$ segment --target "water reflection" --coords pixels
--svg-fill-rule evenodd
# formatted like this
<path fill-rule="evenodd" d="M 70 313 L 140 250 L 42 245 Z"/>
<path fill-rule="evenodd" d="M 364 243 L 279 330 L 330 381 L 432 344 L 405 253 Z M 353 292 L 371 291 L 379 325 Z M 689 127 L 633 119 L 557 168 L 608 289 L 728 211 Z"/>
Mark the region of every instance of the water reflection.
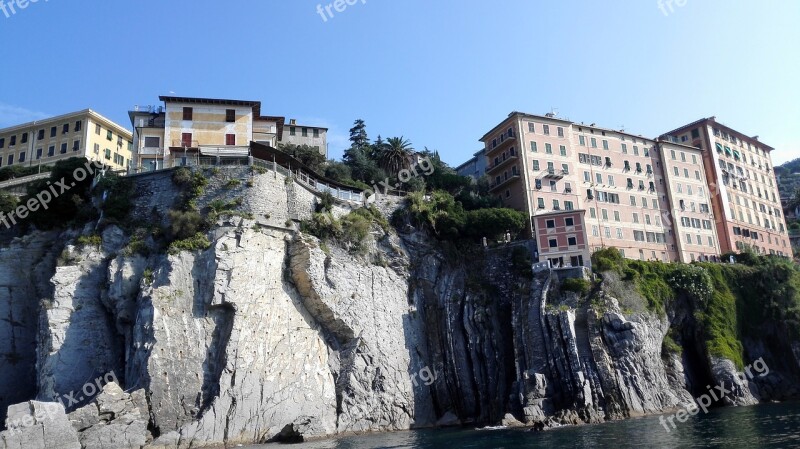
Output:
<path fill-rule="evenodd" d="M 578 448 L 610 448 L 614 449 L 637 448 L 773 448 L 800 447 L 800 403 L 785 403 L 712 410 L 708 415 L 700 414 L 690 418 L 686 423 L 676 423 L 677 428 L 669 432 L 661 425 L 658 417 L 648 417 L 588 426 L 568 427 L 537 433 L 520 430 L 481 431 L 471 430 L 425 430 L 340 438 L 289 446 L 271 445 L 254 446 L 250 449 L 273 449 L 279 447 L 288 447 L 292 449 L 369 449 L 377 448 L 408 449 L 458 448 L 475 449 L 497 448 L 502 449 L 563 447 Z"/>

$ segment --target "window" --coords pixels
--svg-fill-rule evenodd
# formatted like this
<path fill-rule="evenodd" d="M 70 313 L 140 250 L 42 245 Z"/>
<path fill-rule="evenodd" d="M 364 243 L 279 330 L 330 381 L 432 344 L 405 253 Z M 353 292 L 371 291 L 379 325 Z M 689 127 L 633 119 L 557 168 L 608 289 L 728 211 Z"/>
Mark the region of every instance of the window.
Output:
<path fill-rule="evenodd" d="M 623 143 L 621 146 L 622 150 L 623 155 L 628 153 L 627 149 L 627 145 Z"/>
<path fill-rule="evenodd" d="M 555 227 L 555 220 L 551 220 L 546 220 L 546 227 L 549 229 L 554 229 Z"/>
<path fill-rule="evenodd" d="M 590 217 L 592 218 L 596 218 L 596 209 L 594 208 L 590 208 Z"/>
<path fill-rule="evenodd" d="M 576 237 L 572 236 L 569 236 L 571 237 L 568 237 L 568 246 L 577 246 L 577 241 Z"/>
<path fill-rule="evenodd" d="M 54 156 L 55 152 L 55 146 L 52 146 L 52 145 L 48 147 L 48 156 L 50 157 Z"/>
<path fill-rule="evenodd" d="M 236 119 L 235 109 L 226 109 L 226 122 L 231 123 L 235 123 Z"/>
<path fill-rule="evenodd" d="M 232 146 L 236 145 L 236 138 L 235 134 L 226 134 L 225 139 L 225 144 L 229 146 Z"/>
<path fill-rule="evenodd" d="M 14 135 L 10 137 L 10 141 L 9 146 L 15 146 L 16 144 L 16 135 Z"/>
<path fill-rule="evenodd" d="M 639 150 L 638 146 L 633 146 L 633 154 L 637 156 L 639 155 Z"/>
<path fill-rule="evenodd" d="M 320 130 L 318 129 L 314 129 L 313 132 L 313 136 L 314 138 L 318 138 L 320 135 Z"/>
<path fill-rule="evenodd" d="M 539 171 L 540 169 L 540 165 L 538 160 L 533 160 L 532 162 L 532 166 L 534 171 Z"/>
<path fill-rule="evenodd" d="M 632 196 L 630 196 L 630 205 L 632 206 L 636 206 L 636 197 Z"/>
<path fill-rule="evenodd" d="M 615 186 L 615 181 L 613 175 L 608 175 L 608 185 L 611 186 Z"/>
<path fill-rule="evenodd" d="M 564 206 L 565 204 L 565 210 L 572 211 L 570 210 L 574 210 L 574 203 L 571 201 L 565 201 Z"/>
<path fill-rule="evenodd" d="M 567 156 L 566 150 L 566 146 L 562 145 L 560 145 L 560 155 L 563 156 Z"/>
<path fill-rule="evenodd" d="M 587 182 L 591 182 L 591 177 L 590 172 L 586 171 L 584 171 L 584 181 Z"/>
<path fill-rule="evenodd" d="M 529 132 L 534 133 L 535 133 L 535 124 L 532 122 L 528 122 L 528 128 Z"/>
<path fill-rule="evenodd" d="M 43 154 L 43 150 L 42 148 L 38 148 L 36 151 L 36 160 L 42 159 L 41 158 Z"/>
<path fill-rule="evenodd" d="M 56 136 L 57 131 L 57 127 L 53 126 L 50 130 L 50 136 L 51 138 Z M 98 126 L 99 128 L 99 125 Z"/>
<path fill-rule="evenodd" d="M 553 200 L 553 210 L 560 210 L 559 200 Z"/>
<path fill-rule="evenodd" d="M 599 235 L 599 231 L 598 227 L 593 225 L 592 228 L 592 233 L 594 237 L 598 237 Z"/>
<path fill-rule="evenodd" d="M 192 137 L 193 137 L 192 133 L 182 133 L 181 144 L 181 146 L 186 147 L 191 147 L 192 145 Z"/>
<path fill-rule="evenodd" d="M 14 156 L 13 154 L 9 154 L 7 160 L 7 165 L 12 165 L 14 161 Z"/>
<path fill-rule="evenodd" d="M 292 136 L 296 136 L 296 127 L 290 127 L 290 135 Z"/>
<path fill-rule="evenodd" d="M 111 160 L 111 150 L 109 149 L 105 149 L 105 159 L 107 160 Z"/>
<path fill-rule="evenodd" d="M 545 209 L 545 205 L 544 200 L 543 198 L 538 198 L 537 201 L 537 205 L 538 209 Z"/>
<path fill-rule="evenodd" d="M 43 140 L 45 136 L 45 131 L 44 129 L 40 129 L 37 134 L 37 140 Z"/>
<path fill-rule="evenodd" d="M 552 145 L 550 143 L 547 143 L 545 144 L 546 154 L 552 154 Z"/>
<path fill-rule="evenodd" d="M 60 154 L 66 154 L 67 152 L 67 143 L 62 143 L 60 147 Z"/>
<path fill-rule="evenodd" d="M 25 161 L 26 155 L 26 151 L 25 153 L 24 151 L 19 153 L 19 162 L 21 163 Z"/>
<path fill-rule="evenodd" d="M 548 135 L 550 134 L 549 129 L 549 125 L 543 125 L 543 134 Z"/>
<path fill-rule="evenodd" d="M 144 144 L 145 148 L 158 148 L 160 143 L 160 138 L 158 137 L 145 137 Z"/>
<path fill-rule="evenodd" d="M 602 174 L 600 173 L 596 173 L 596 178 L 597 184 L 601 184 L 603 183 Z"/>
<path fill-rule="evenodd" d="M 616 222 L 620 222 L 620 212 L 616 210 L 614 212 L 614 219 Z"/>
<path fill-rule="evenodd" d="M 623 239 L 624 238 L 623 231 L 621 228 L 617 228 L 616 230 L 617 234 L 617 238 L 619 239 Z"/>
<path fill-rule="evenodd" d="M 602 143 L 604 151 L 605 150 L 609 150 L 609 144 L 607 140 L 603 140 Z"/>
<path fill-rule="evenodd" d="M 0 138 L 0 148 L 4 148 L 5 144 L 5 138 Z"/>
<path fill-rule="evenodd" d="M 535 141 L 531 141 L 530 143 L 531 151 L 534 152 L 538 152 L 537 144 Z"/>
<path fill-rule="evenodd" d="M 191 107 L 183 107 L 182 117 L 184 121 L 189 121 L 193 120 L 193 108 Z"/>
<path fill-rule="evenodd" d="M 21 135 L 21 143 L 27 143 L 28 139 L 28 133 L 26 132 Z"/>
<path fill-rule="evenodd" d="M 603 221 L 608 221 L 609 217 L 608 214 L 608 210 L 606 209 L 602 209 L 601 212 Z"/>
<path fill-rule="evenodd" d="M 596 138 L 592 138 L 590 139 L 591 143 L 591 147 L 593 148 L 597 148 L 597 143 Z"/>
<path fill-rule="evenodd" d="M 579 143 L 581 146 L 585 146 L 585 137 L 583 136 L 579 136 Z"/>
<path fill-rule="evenodd" d="M 69 124 L 67 123 L 63 125 L 62 130 L 62 134 L 67 134 L 69 131 Z"/>
<path fill-rule="evenodd" d="M 565 219 L 565 226 L 569 227 L 574 226 L 574 220 L 572 217 L 568 217 L 566 218 Z"/>
<path fill-rule="evenodd" d="M 632 215 L 633 223 L 639 223 L 639 217 L 638 213 L 634 212 Z"/>
<path fill-rule="evenodd" d="M 74 129 L 75 132 L 77 132 L 81 131 L 82 127 L 82 121 L 76 121 Z"/>
<path fill-rule="evenodd" d="M 75 152 L 79 151 L 80 145 L 80 140 L 77 140 L 73 141 L 73 146 L 72 150 Z"/>
<path fill-rule="evenodd" d="M 308 128 L 304 127 L 302 129 L 302 136 L 304 137 L 308 137 Z"/>
<path fill-rule="evenodd" d="M 113 134 L 111 130 L 108 130 L 106 135 L 106 139 L 109 141 L 113 141 Z"/>
<path fill-rule="evenodd" d="M 550 248 L 557 248 L 558 246 L 557 239 L 549 239 L 548 243 Z"/>
<path fill-rule="evenodd" d="M 569 171 L 568 164 L 562 164 L 562 171 L 564 175 L 569 174 Z"/>

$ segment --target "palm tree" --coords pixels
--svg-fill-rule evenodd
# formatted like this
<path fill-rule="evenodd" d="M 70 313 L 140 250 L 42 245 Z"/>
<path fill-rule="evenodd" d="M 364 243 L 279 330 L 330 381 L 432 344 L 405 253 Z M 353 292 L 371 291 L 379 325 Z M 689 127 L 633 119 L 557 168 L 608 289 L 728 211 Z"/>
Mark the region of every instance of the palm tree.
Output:
<path fill-rule="evenodd" d="M 380 152 L 380 166 L 391 175 L 395 175 L 402 170 L 407 169 L 411 166 L 413 153 L 412 143 L 402 137 L 388 138 Z"/>

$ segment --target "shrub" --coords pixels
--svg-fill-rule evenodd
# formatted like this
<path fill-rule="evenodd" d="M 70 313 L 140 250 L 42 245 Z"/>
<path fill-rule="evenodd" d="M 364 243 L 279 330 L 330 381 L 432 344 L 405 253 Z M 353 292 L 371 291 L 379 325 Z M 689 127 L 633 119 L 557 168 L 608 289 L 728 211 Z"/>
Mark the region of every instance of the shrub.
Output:
<path fill-rule="evenodd" d="M 624 264 L 624 259 L 621 253 L 614 247 L 599 249 L 593 253 L 591 257 L 594 270 L 598 272 L 611 271 L 618 271 L 622 269 Z"/>
<path fill-rule="evenodd" d="M 15 209 L 19 204 L 19 198 L 5 191 L 0 191 L 0 212 L 8 213 Z"/>
<path fill-rule="evenodd" d="M 241 185 L 241 181 L 238 179 L 230 179 L 225 185 L 225 187 L 229 189 L 233 189 L 238 187 Z"/>
<path fill-rule="evenodd" d="M 212 245 L 205 234 L 199 232 L 189 238 L 173 241 L 169 247 L 169 254 L 175 255 L 183 251 L 202 251 L 207 249 Z"/>
<path fill-rule="evenodd" d="M 142 276 L 145 282 L 145 284 L 149 286 L 152 285 L 154 278 L 154 273 L 152 269 L 148 267 L 144 271 Z"/>
<path fill-rule="evenodd" d="M 77 244 L 81 246 L 89 246 L 100 247 L 102 243 L 102 236 L 95 234 L 87 236 L 83 235 L 77 238 Z"/>
<path fill-rule="evenodd" d="M 102 192 L 105 197 L 102 207 L 104 213 L 103 218 L 107 221 L 123 225 L 127 224 L 127 220 L 132 204 L 132 199 L 134 192 L 134 184 L 130 179 L 112 175 L 104 178 L 99 182 L 98 192 Z"/>
<path fill-rule="evenodd" d="M 561 290 L 564 291 L 579 293 L 579 294 L 584 295 L 588 293 L 591 285 L 589 281 L 583 278 L 568 278 L 561 282 Z"/>
<path fill-rule="evenodd" d="M 169 233 L 171 238 L 177 240 L 185 239 L 195 235 L 200 231 L 204 223 L 203 217 L 197 211 L 169 211 L 169 216 L 170 224 Z"/>
<path fill-rule="evenodd" d="M 173 172 L 172 176 L 172 180 L 175 185 L 183 187 L 189 186 L 192 181 L 193 177 L 192 172 L 189 168 L 185 167 L 180 167 Z"/>
<path fill-rule="evenodd" d="M 316 204 L 315 211 L 319 213 L 326 212 L 331 212 L 334 204 L 335 203 L 335 199 L 332 194 L 326 191 L 321 194 Z"/>

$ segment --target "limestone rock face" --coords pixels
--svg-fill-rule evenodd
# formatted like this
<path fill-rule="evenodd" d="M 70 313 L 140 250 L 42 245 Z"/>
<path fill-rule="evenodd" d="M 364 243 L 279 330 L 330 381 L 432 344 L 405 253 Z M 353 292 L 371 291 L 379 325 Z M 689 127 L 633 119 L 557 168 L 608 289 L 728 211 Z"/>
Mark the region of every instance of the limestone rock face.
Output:
<path fill-rule="evenodd" d="M 139 390 L 131 394 L 126 393 L 115 383 L 109 383 L 104 386 L 103 391 L 94 402 L 71 413 L 68 417 L 74 428 L 80 432 L 80 443 L 83 449 L 103 449 L 108 448 L 131 449 L 139 449 L 145 445 L 150 438 L 147 428 L 148 420 L 148 410 L 144 390 Z"/>
<path fill-rule="evenodd" d="M 312 417 L 306 431 L 309 436 L 332 434 L 336 431 L 336 399 L 334 381 L 328 366 L 328 350 L 319 325 L 305 309 L 297 292 L 284 276 L 288 238 L 286 232 L 237 229 L 224 233 L 210 250 L 198 255 L 186 253 L 169 257 L 155 272 L 152 286 L 143 289 L 134 328 L 129 381 L 135 379 L 148 393 L 153 423 L 160 433 L 179 432 L 181 447 L 226 442 L 230 444 L 266 441 L 300 416 Z"/>
<path fill-rule="evenodd" d="M 355 432 L 408 429 L 412 424 L 430 424 L 433 416 L 428 388 L 415 374 L 425 367 L 417 356 L 408 349 L 423 338 L 419 321 L 410 315 L 408 299 L 408 284 L 403 273 L 399 274 L 391 268 L 356 262 L 341 250 L 336 250 L 329 256 L 324 253 L 314 239 L 297 238 L 293 241 L 290 252 L 292 278 L 300 293 L 305 307 L 329 334 L 335 361 L 333 372 L 337 380 L 336 388 L 339 411 L 337 430 L 341 432 Z M 417 403 L 416 397 L 424 399 Z"/>
<path fill-rule="evenodd" d="M 0 449 L 81 449 L 77 431 L 72 427 L 62 405 L 58 403 L 49 403 L 33 401 L 8 406 L 6 426 L 7 430 L 0 433 Z"/>

